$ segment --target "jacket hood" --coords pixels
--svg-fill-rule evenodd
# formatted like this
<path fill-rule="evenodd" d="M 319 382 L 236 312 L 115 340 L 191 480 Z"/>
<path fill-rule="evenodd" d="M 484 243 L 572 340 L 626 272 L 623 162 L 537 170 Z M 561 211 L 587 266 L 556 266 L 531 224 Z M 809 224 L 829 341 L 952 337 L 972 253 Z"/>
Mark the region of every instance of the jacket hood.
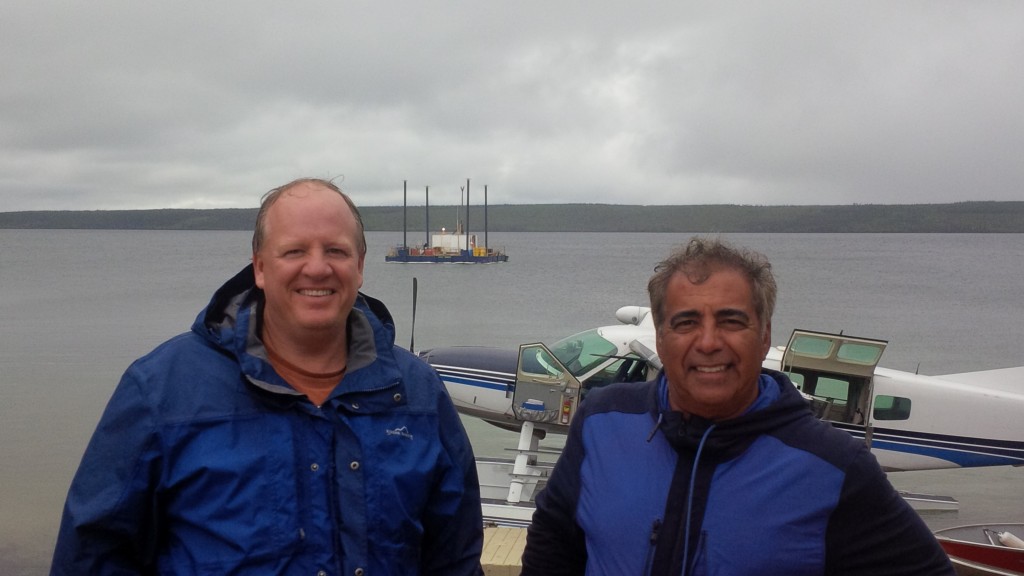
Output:
<path fill-rule="evenodd" d="M 236 358 L 243 371 L 255 384 L 272 392 L 295 393 L 273 370 L 268 361 L 266 351 L 260 338 L 262 323 L 262 310 L 265 301 L 263 291 L 256 286 L 253 266 L 249 264 L 225 283 L 215 292 L 207 306 L 198 315 L 191 329 L 211 345 Z M 382 302 L 359 292 L 348 320 L 349 374 L 378 360 L 378 351 L 391 349 L 396 337 L 393 316 Z M 391 359 L 385 366 L 390 366 L 395 362 Z M 365 337 L 354 337 L 360 333 Z"/>
<path fill-rule="evenodd" d="M 735 418 L 721 421 L 712 421 L 693 415 L 686 417 L 681 413 L 667 409 L 659 397 L 651 404 L 658 407 L 658 413 L 653 416 L 659 419 L 659 427 L 672 447 L 678 451 L 691 453 L 696 452 L 703 439 L 702 459 L 724 461 L 742 453 L 759 435 L 768 433 L 801 418 L 813 417 L 806 401 L 786 375 L 778 371 L 763 369 L 758 383 L 761 389 L 758 401 L 745 413 Z M 652 386 L 652 393 L 660 395 L 660 386 Z M 710 434 L 705 435 L 712 426 L 714 427 Z"/>

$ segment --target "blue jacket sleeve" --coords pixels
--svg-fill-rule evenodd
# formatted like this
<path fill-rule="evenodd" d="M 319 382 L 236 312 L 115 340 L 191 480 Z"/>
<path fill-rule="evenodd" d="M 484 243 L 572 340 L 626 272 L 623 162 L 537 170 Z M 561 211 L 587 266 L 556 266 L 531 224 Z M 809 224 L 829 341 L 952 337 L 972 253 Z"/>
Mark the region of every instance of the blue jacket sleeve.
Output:
<path fill-rule="evenodd" d="M 119 384 L 106 408 L 86 450 L 68 493 L 50 572 L 52 576 L 102 575 L 113 574 L 121 575 L 154 573 L 154 544 L 157 540 L 155 510 L 155 487 L 158 465 L 154 442 L 153 412 L 130 368 Z"/>
<path fill-rule="evenodd" d="M 874 457 L 866 447 L 862 447 L 848 469 L 839 503 L 830 520 L 826 536 L 826 575 L 897 576 L 956 576 L 952 566 L 934 536 L 920 517 L 889 483 Z"/>
<path fill-rule="evenodd" d="M 476 576 L 483 573 L 480 562 L 483 543 L 483 525 L 479 485 L 474 456 L 467 434 L 457 413 L 439 378 L 437 378 L 438 398 L 439 434 L 449 461 L 435 489 L 431 504 L 424 520 L 424 538 L 421 565 L 422 573 L 426 575 L 459 575 Z"/>
<path fill-rule="evenodd" d="M 579 414 L 570 427 L 565 446 L 549 478 L 546 488 L 537 496 L 535 512 L 527 532 L 527 540 L 522 561 L 522 576 L 563 576 L 584 574 L 587 561 L 585 537 L 575 518 L 580 486 L 580 466 L 583 458 L 582 429 L 585 418 Z"/>

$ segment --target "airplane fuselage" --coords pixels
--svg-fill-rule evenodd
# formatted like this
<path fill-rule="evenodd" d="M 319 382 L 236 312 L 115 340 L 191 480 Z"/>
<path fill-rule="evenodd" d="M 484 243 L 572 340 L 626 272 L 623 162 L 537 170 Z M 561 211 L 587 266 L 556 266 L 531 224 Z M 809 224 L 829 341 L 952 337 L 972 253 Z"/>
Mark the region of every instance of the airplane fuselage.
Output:
<path fill-rule="evenodd" d="M 788 373 L 819 416 L 867 443 L 883 468 L 895 471 L 1024 464 L 1024 374 L 1024 367 L 948 376 L 927 376 L 875 366 L 886 342 L 804 331 L 796 331 L 789 345 L 771 348 L 762 366 Z M 571 336 L 548 348 L 540 344 L 525 345 L 519 351 L 482 347 L 451 347 L 425 351 L 420 355 L 438 371 L 460 413 L 482 419 L 501 428 L 519 431 L 526 417 L 547 432 L 564 433 L 573 413 L 589 388 L 619 381 L 652 379 L 661 365 L 654 354 L 654 331 L 649 319 L 635 314 L 635 323 L 600 328 Z M 536 411 L 524 410 L 536 403 L 544 407 L 548 416 L 535 418 Z M 843 359 L 842 347 L 870 357 Z M 830 358 L 818 353 L 828 345 L 834 348 Z M 646 309 L 629 306 L 630 311 Z"/>

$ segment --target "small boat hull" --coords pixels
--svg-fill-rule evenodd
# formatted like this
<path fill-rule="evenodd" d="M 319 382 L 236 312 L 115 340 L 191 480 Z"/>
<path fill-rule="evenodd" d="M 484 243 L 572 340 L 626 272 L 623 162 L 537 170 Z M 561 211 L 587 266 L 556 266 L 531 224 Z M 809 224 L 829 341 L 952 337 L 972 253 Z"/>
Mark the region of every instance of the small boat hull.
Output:
<path fill-rule="evenodd" d="M 979 524 L 954 527 L 935 531 L 936 538 L 949 557 L 960 576 L 970 575 L 997 576 L 1024 576 L 1024 548 L 1017 548 L 1001 544 L 996 535 L 1007 532 L 1019 536 L 1024 535 L 1024 523 L 1005 523 L 1001 524 Z"/>
<path fill-rule="evenodd" d="M 1017 576 L 1021 574 L 1020 572 L 1008 571 L 997 569 L 992 567 L 964 560 L 963 559 L 951 556 L 950 559 L 958 576 Z"/>

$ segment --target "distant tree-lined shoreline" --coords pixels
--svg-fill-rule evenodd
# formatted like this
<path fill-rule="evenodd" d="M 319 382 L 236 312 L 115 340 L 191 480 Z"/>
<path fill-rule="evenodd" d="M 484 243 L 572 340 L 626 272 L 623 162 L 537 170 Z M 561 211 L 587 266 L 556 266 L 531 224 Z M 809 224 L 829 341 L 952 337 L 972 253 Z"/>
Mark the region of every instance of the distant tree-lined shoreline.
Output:
<path fill-rule="evenodd" d="M 658 206 L 591 204 L 491 205 L 485 215 L 483 206 L 472 206 L 467 217 L 470 232 L 482 232 L 484 228 L 496 232 L 673 232 L 708 233 L 1024 233 L 1024 202 L 992 202 L 937 204 L 888 205 L 872 204 L 813 206 L 683 205 Z M 257 210 L 253 209 L 167 209 L 145 210 L 0 212 L 0 229 L 130 229 L 153 230 L 252 230 Z M 424 206 L 366 206 L 360 208 L 367 231 L 402 231 L 404 221 L 408 231 L 423 231 L 426 218 Z M 430 207 L 429 220 L 431 230 L 455 227 L 457 217 L 466 220 L 465 208 L 439 205 Z"/>

